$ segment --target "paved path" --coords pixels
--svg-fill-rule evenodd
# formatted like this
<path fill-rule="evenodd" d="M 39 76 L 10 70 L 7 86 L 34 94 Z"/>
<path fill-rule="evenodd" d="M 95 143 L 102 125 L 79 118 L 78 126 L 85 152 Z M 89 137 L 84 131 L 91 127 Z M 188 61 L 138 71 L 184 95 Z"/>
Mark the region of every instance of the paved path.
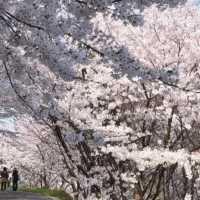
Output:
<path fill-rule="evenodd" d="M 0 200 L 52 200 L 51 198 L 47 197 L 43 197 L 38 194 L 29 193 L 19 192 L 0 192 Z"/>

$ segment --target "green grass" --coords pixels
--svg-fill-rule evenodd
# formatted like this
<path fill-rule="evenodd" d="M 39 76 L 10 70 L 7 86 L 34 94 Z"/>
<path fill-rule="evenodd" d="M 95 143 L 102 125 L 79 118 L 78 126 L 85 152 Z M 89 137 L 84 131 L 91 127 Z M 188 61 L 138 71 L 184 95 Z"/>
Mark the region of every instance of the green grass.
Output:
<path fill-rule="evenodd" d="M 45 196 L 55 197 L 59 199 L 60 200 L 73 200 L 73 198 L 68 194 L 64 191 L 60 190 L 52 190 L 45 188 L 24 188 L 26 189 L 21 189 L 21 191 L 26 192 L 30 192 L 37 193 L 41 194 Z"/>

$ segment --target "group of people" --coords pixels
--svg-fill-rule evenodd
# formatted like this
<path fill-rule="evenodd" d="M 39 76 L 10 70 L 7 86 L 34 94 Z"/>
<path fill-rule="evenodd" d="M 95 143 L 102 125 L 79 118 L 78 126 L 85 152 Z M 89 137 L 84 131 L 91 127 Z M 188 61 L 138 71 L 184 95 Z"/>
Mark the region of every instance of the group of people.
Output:
<path fill-rule="evenodd" d="M 1 178 L 0 181 L 1 179 L 1 191 L 5 191 L 8 187 L 10 187 L 12 181 L 12 187 L 13 191 L 17 191 L 18 187 L 19 176 L 18 171 L 15 167 L 12 172 L 12 173 L 9 172 L 6 167 L 4 167 L 0 174 Z"/>

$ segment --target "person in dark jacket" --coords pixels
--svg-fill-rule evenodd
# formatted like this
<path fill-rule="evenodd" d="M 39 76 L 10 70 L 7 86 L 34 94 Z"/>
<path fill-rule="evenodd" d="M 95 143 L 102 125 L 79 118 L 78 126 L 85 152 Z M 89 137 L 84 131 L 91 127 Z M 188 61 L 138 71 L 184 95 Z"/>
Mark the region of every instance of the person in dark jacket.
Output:
<path fill-rule="evenodd" d="M 13 187 L 13 191 L 17 191 L 18 187 L 19 176 L 18 171 L 15 167 L 12 174 Z"/>
<path fill-rule="evenodd" d="M 2 172 L 1 173 L 1 191 L 5 191 L 7 186 L 8 180 L 9 175 L 6 167 L 4 167 Z"/>

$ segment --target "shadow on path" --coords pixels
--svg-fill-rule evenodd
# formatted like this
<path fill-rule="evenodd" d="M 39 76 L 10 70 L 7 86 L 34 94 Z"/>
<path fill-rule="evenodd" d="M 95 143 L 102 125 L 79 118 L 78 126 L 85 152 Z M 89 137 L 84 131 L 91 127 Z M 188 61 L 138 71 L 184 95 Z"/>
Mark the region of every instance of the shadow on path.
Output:
<path fill-rule="evenodd" d="M 0 192 L 0 200 L 52 200 L 52 199 L 48 197 L 44 197 L 38 194 L 32 193 L 16 192 Z"/>

